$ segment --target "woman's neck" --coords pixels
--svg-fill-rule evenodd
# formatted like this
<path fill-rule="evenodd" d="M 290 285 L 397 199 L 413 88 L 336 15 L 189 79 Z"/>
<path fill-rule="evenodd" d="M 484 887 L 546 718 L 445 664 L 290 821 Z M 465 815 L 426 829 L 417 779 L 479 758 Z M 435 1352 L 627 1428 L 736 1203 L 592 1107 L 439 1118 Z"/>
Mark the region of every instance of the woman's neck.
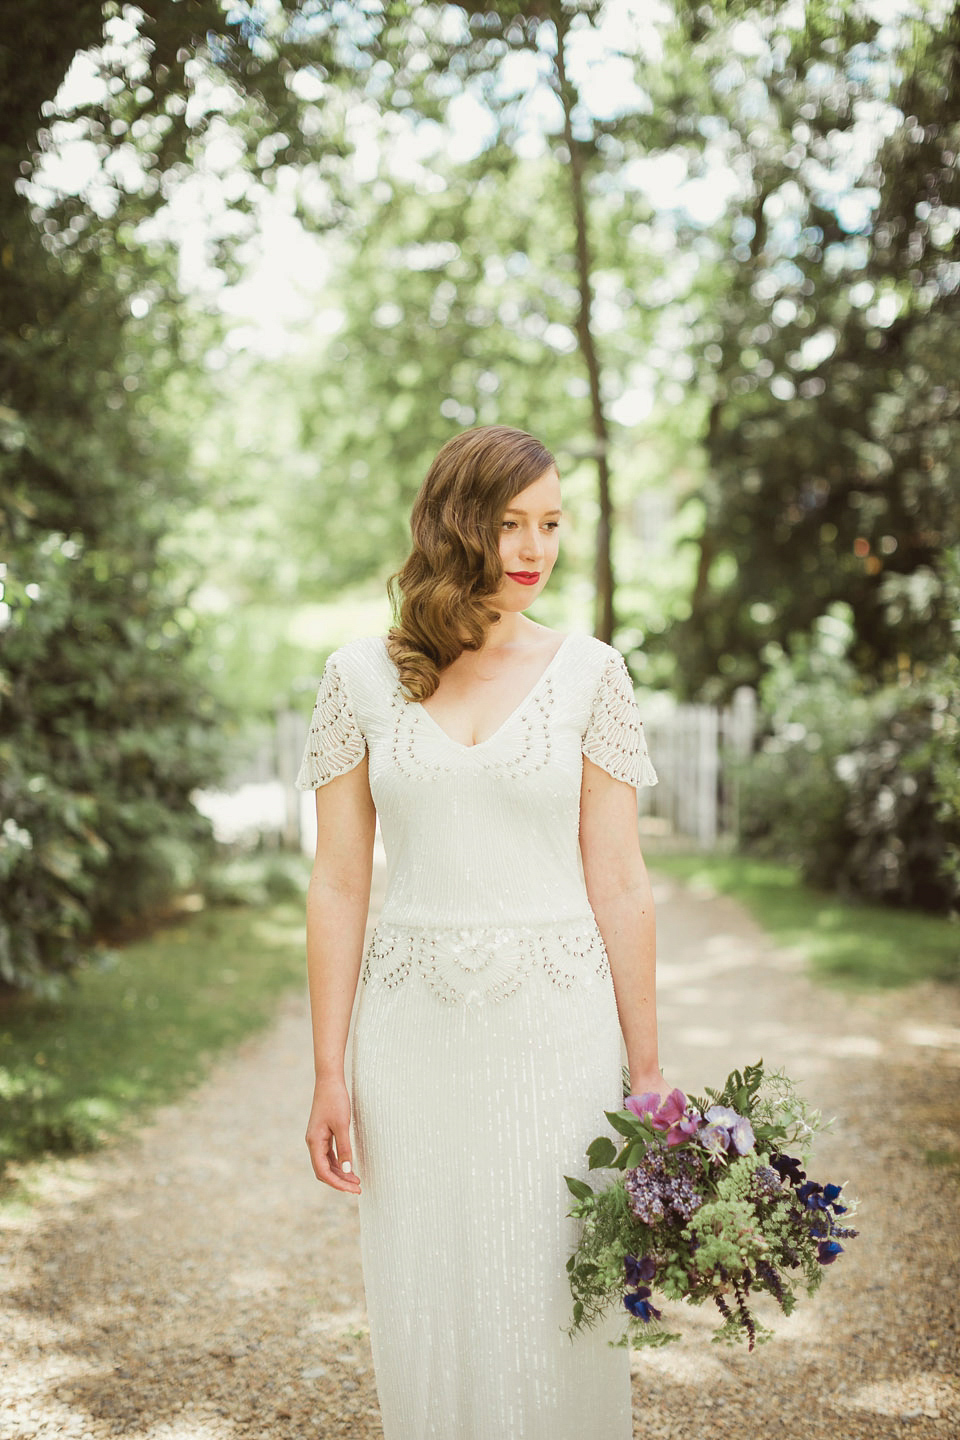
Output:
<path fill-rule="evenodd" d="M 521 612 L 501 613 L 501 619 L 494 623 L 488 631 L 480 653 L 488 653 L 518 645 L 529 639 L 542 628 L 530 620 Z"/>

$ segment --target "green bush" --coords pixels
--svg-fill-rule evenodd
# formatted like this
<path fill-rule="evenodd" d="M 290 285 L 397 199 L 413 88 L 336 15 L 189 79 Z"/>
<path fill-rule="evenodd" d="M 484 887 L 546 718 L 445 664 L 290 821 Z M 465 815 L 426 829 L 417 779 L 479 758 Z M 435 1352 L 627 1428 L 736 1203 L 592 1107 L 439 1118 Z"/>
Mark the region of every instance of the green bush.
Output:
<path fill-rule="evenodd" d="M 190 423 L 200 404 L 201 374 L 187 364 L 170 329 L 172 282 L 162 259 L 133 270 L 120 222 L 98 228 L 96 246 L 51 247 L 12 188 L 0 194 L 0 224 L 15 260 L 0 270 L 4 342 L 0 376 L 0 886 L 0 985 L 51 995 L 90 945 L 190 883 L 211 829 L 189 799 L 194 788 L 216 783 L 225 719 L 201 671 L 198 618 L 189 602 L 201 575 L 188 573 L 168 541 L 197 497 L 191 470 Z M 139 320 L 130 305 L 148 282 L 156 287 L 156 303 Z"/>
<path fill-rule="evenodd" d="M 827 616 L 812 639 L 797 638 L 792 655 L 775 657 L 759 692 L 766 733 L 758 753 L 740 767 L 740 844 L 747 851 L 796 863 L 807 882 L 867 898 L 944 912 L 960 904 L 960 799 L 957 776 L 960 759 L 960 680 L 953 658 L 911 685 L 870 688 L 845 660 L 842 615 Z"/>
<path fill-rule="evenodd" d="M 293 853 L 263 851 L 252 854 L 239 853 L 231 854 L 225 849 L 206 869 L 201 880 L 202 893 L 209 904 L 231 906 L 263 906 L 288 900 L 301 901 L 307 883 L 311 863 L 307 856 Z"/>

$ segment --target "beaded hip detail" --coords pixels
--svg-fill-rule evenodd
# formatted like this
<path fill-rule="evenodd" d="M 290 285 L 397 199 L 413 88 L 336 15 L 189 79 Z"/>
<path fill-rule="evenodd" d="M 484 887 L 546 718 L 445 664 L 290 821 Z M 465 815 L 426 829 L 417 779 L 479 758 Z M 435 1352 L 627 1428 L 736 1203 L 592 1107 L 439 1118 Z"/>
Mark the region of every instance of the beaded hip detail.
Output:
<path fill-rule="evenodd" d="M 376 926 L 365 952 L 361 975 L 363 984 L 395 990 L 412 976 L 427 985 L 442 1003 L 471 1004 L 505 999 L 531 980 L 548 983 L 561 989 L 593 984 L 610 977 L 609 962 L 600 932 L 592 919 L 578 919 L 535 927 L 508 926 L 405 928 L 382 922 Z"/>

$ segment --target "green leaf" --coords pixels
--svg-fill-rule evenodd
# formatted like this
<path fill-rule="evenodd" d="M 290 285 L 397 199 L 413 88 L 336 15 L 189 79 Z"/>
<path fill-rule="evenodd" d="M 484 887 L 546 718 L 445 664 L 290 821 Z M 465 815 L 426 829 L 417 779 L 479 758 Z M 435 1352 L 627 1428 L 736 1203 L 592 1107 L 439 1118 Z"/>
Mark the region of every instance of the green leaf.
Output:
<path fill-rule="evenodd" d="M 606 1116 L 612 1126 L 620 1133 L 630 1138 L 634 1138 L 637 1132 L 638 1120 L 628 1111 L 613 1112 L 605 1111 Z"/>
<path fill-rule="evenodd" d="M 640 1139 L 636 1139 L 626 1150 L 623 1168 L 628 1169 L 640 1164 L 646 1149 L 645 1143 Z"/>
<path fill-rule="evenodd" d="M 576 1178 L 564 1176 L 567 1185 L 572 1194 L 579 1200 L 585 1200 L 593 1197 L 594 1193 L 591 1187 L 585 1182 Z"/>
<path fill-rule="evenodd" d="M 586 1152 L 589 1160 L 589 1168 L 592 1169 L 610 1166 L 616 1157 L 617 1149 L 612 1140 L 606 1136 L 599 1136 L 591 1143 Z"/>

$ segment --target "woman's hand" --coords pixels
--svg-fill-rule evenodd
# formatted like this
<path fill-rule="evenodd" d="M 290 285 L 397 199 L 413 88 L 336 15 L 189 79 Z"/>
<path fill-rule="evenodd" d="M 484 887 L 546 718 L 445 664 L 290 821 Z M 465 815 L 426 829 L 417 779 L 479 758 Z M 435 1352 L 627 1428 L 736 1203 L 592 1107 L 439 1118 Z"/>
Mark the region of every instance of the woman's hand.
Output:
<path fill-rule="evenodd" d="M 360 1195 L 360 1179 L 352 1172 L 352 1158 L 349 1134 L 350 1112 L 350 1099 L 344 1079 L 337 1078 L 317 1078 L 310 1116 L 305 1137 L 314 1171 L 318 1179 L 336 1189 Z"/>
<path fill-rule="evenodd" d="M 628 1066 L 630 1075 L 631 1095 L 640 1096 L 649 1093 L 657 1094 L 662 1102 L 670 1092 L 673 1087 L 666 1083 L 660 1070 Z"/>

